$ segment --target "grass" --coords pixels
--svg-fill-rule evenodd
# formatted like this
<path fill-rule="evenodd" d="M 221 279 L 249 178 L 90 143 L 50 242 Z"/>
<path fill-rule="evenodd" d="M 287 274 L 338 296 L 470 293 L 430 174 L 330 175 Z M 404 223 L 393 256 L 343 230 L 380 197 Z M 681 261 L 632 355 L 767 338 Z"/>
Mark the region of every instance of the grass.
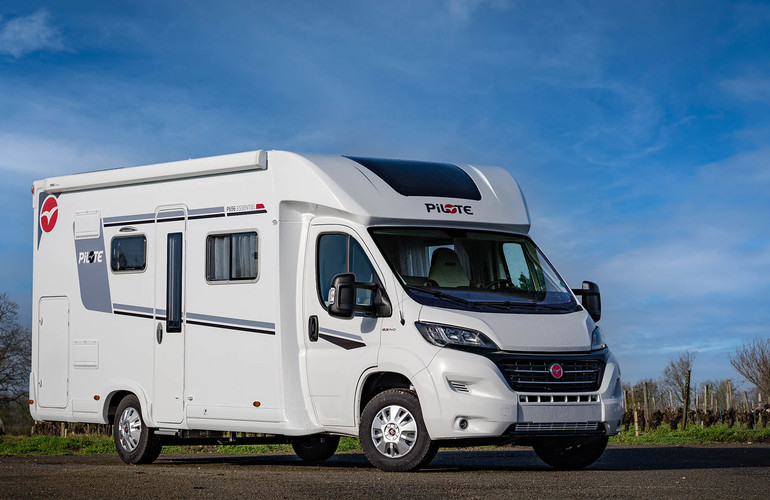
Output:
<path fill-rule="evenodd" d="M 96 435 L 74 435 L 66 438 L 47 436 L 0 436 L 0 456 L 19 455 L 82 455 L 115 453 L 114 443 L 110 437 Z"/>
<path fill-rule="evenodd" d="M 632 426 L 626 431 L 610 439 L 610 444 L 645 444 L 665 445 L 688 444 L 721 443 L 770 443 L 770 427 L 756 429 L 752 429 L 721 426 L 701 427 L 697 425 L 688 425 L 685 430 L 679 429 L 673 431 L 667 426 L 661 426 L 654 430 L 646 433 L 640 433 L 640 437 L 636 437 Z"/>
<path fill-rule="evenodd" d="M 27 455 L 31 456 L 54 455 L 78 455 L 111 454 L 116 453 L 112 437 L 101 435 L 73 435 L 66 438 L 51 436 L 0 436 L 0 456 Z M 233 445 L 211 446 L 165 446 L 162 453 L 177 454 L 212 453 L 253 455 L 275 453 L 293 453 L 292 445 Z M 357 439 L 342 436 L 337 452 L 354 451 L 359 451 L 360 447 Z"/>
<path fill-rule="evenodd" d="M 703 427 L 691 425 L 685 430 L 672 431 L 665 425 L 655 430 L 636 437 L 632 428 L 610 439 L 610 444 L 662 445 L 718 443 L 770 443 L 770 428 L 757 429 L 731 428 L 721 426 Z M 100 435 L 74 435 L 66 438 L 47 436 L 0 436 L 0 456 L 26 455 L 30 456 L 51 455 L 74 455 L 115 454 L 115 447 L 111 437 Z M 163 453 L 184 454 L 205 453 L 234 454 L 251 455 L 277 453 L 293 453 L 291 445 L 224 445 L 220 446 L 168 446 L 163 448 Z M 359 440 L 349 437 L 342 437 L 337 452 L 360 451 Z"/>

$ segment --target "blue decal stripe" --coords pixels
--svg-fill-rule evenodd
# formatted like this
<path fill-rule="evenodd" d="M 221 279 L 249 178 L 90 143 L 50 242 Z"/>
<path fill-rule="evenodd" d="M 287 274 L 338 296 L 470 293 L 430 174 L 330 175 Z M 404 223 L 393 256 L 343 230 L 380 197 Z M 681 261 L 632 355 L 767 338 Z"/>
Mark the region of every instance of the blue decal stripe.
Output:
<path fill-rule="evenodd" d="M 185 323 L 193 325 L 220 328 L 253 333 L 258 333 L 271 335 L 275 335 L 275 323 L 249 320 L 193 313 L 187 313 L 185 316 Z M 148 307 L 114 303 L 114 314 L 136 317 L 161 320 L 165 320 L 166 311 L 163 309 L 155 309 Z"/>
<path fill-rule="evenodd" d="M 189 319 L 213 322 L 218 322 L 250 327 L 266 329 L 275 329 L 275 323 L 264 322 L 217 316 L 194 313 L 187 313 L 186 316 Z"/>
<path fill-rule="evenodd" d="M 125 311 L 129 311 L 142 313 L 146 313 L 152 315 L 154 311 L 153 308 L 137 306 L 121 304 L 117 303 L 113 303 L 113 309 L 120 309 Z"/>

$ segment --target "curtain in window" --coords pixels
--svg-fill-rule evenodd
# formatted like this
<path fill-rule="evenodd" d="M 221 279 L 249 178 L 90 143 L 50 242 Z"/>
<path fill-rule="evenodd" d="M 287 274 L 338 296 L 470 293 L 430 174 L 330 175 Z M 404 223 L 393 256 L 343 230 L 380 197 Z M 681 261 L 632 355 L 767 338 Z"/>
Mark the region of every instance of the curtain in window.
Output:
<path fill-rule="evenodd" d="M 231 235 L 232 240 L 231 245 L 232 254 L 231 259 L 232 264 L 231 279 L 252 279 L 257 277 L 257 233 L 241 233 Z"/>
<path fill-rule="evenodd" d="M 429 270 L 429 260 L 424 247 L 419 247 L 415 245 L 404 244 L 399 246 L 400 274 L 415 277 L 427 277 Z"/>
<path fill-rule="evenodd" d="M 208 254 L 209 261 L 208 265 L 209 273 L 208 279 L 211 281 L 220 280 L 229 280 L 229 267 L 230 245 L 230 239 L 229 235 L 223 235 L 219 236 L 210 236 Z"/>

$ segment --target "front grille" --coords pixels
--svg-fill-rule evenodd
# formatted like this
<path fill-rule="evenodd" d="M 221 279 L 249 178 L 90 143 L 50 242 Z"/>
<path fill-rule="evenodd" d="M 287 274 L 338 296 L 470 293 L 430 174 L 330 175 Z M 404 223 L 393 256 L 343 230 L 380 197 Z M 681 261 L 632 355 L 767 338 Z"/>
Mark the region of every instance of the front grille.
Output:
<path fill-rule="evenodd" d="M 526 423 L 521 423 L 515 424 L 514 431 L 515 434 L 526 433 L 572 433 L 595 432 L 600 432 L 602 428 L 601 424 L 596 422 L 577 422 L 555 423 Z"/>
<path fill-rule="evenodd" d="M 521 394 L 519 397 L 519 402 L 526 403 L 583 403 L 598 402 L 598 395 L 594 394 L 560 395 L 555 395 Z"/>
<path fill-rule="evenodd" d="M 600 360 L 584 360 L 562 359 L 547 360 L 541 359 L 525 359 L 505 358 L 497 362 L 501 369 L 512 389 L 521 392 L 540 392 L 544 391 L 559 392 L 570 392 L 593 391 L 598 390 L 605 364 Z M 549 368 L 554 362 L 559 363 L 563 371 L 562 378 L 556 379 L 551 375 Z"/>

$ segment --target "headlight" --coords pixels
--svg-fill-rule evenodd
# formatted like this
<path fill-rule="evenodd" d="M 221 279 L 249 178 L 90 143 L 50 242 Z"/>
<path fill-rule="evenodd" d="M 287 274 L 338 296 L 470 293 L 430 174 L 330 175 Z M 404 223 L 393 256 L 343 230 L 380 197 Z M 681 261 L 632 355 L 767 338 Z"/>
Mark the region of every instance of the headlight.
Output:
<path fill-rule="evenodd" d="M 416 322 L 415 324 L 418 330 L 426 340 L 432 344 L 443 347 L 448 345 L 481 348 L 486 349 L 499 350 L 498 346 L 485 335 L 477 331 L 446 325 L 431 323 Z"/>
<path fill-rule="evenodd" d="M 591 350 L 600 350 L 606 347 L 606 343 L 603 337 L 600 326 L 596 326 L 592 334 L 592 341 Z"/>

